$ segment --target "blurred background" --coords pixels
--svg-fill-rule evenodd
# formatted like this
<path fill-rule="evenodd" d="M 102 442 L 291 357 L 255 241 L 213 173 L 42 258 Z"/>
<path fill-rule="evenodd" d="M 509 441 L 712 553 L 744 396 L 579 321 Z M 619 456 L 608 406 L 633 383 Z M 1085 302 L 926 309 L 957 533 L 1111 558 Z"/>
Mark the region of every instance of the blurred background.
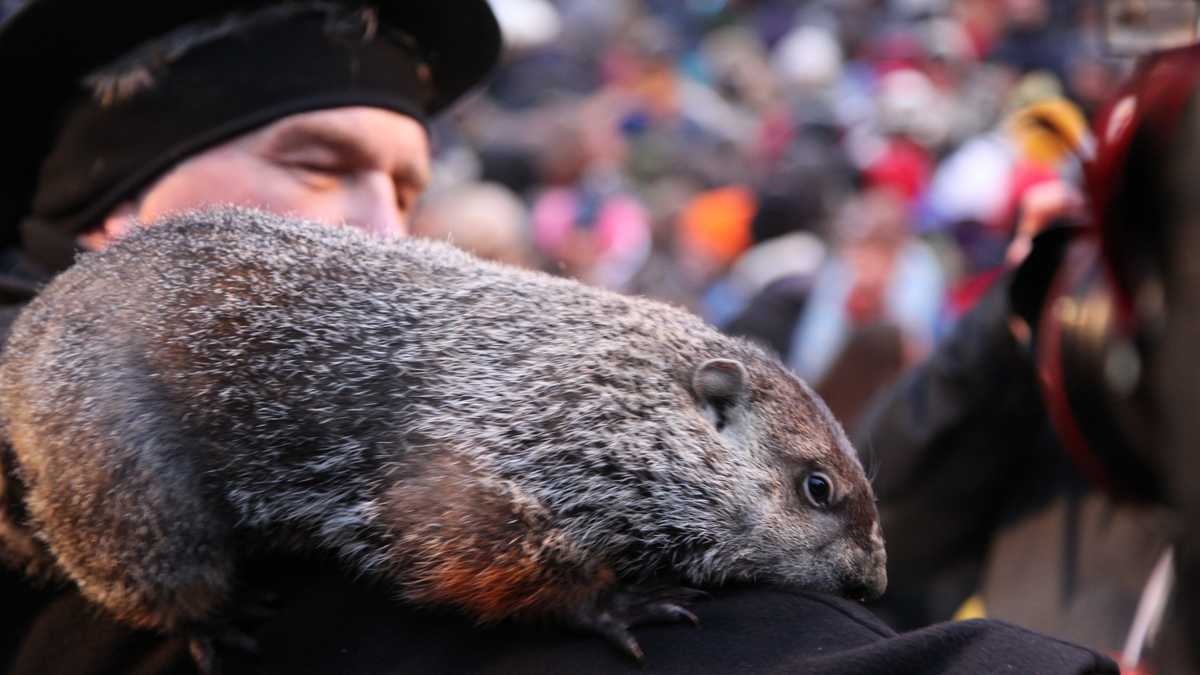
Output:
<path fill-rule="evenodd" d="M 844 423 L 851 425 L 869 394 L 924 355 L 1006 266 L 1020 260 L 1037 228 L 1077 203 L 1081 159 L 1090 149 L 1086 120 L 1132 65 L 1102 48 L 1099 3 L 1070 0 L 832 0 L 802 3 L 779 0 L 492 0 L 508 45 L 504 62 L 487 90 L 442 119 L 435 130 L 436 182 L 414 224 L 417 235 L 445 238 L 482 255 L 685 306 L 718 326 L 763 342 L 821 391 Z"/>
<path fill-rule="evenodd" d="M 481 256 L 683 306 L 723 330 L 759 341 L 814 386 L 854 436 L 870 399 L 923 359 L 1029 253 L 1034 236 L 1059 219 L 1084 223 L 1083 167 L 1097 149 L 1088 125 L 1136 64 L 1106 47 L 1103 11 L 1117 18 L 1122 7 L 1170 11 L 1171 2 L 1041 0 L 490 0 L 504 33 L 507 51 L 490 83 L 433 123 L 434 179 L 411 224 L 414 235 L 447 240 Z M 894 395 L 895 425 L 876 421 L 876 442 L 858 445 L 877 475 L 895 604 L 881 613 L 899 627 L 986 614 L 1115 653 L 1135 672 L 1146 636 L 1155 633 L 1178 566 L 1176 649 L 1200 660 L 1193 626 L 1200 617 L 1200 500 L 1194 449 L 1200 441 L 1195 345 L 1200 338 L 1200 299 L 1195 278 L 1169 266 L 1165 288 L 1180 293 L 1170 352 L 1151 373 L 1165 305 L 1159 295 L 1141 333 L 1109 321 L 1115 313 L 1045 314 L 1044 321 L 1078 325 L 1072 340 L 1030 346 L 1030 324 L 1008 324 L 1008 306 L 989 314 L 1034 363 L 1051 349 L 1147 358 L 1146 377 L 1110 367 L 1110 360 L 1078 361 L 1084 391 L 1121 394 L 1075 413 L 1083 428 L 1139 448 L 1176 491 L 1149 503 L 1117 500 L 1071 467 L 1043 407 L 1037 372 L 989 337 L 990 324 L 946 344 L 928 379 L 912 378 L 921 396 Z M 1118 170 L 1133 175 L 1162 164 L 1162 146 L 1189 155 L 1198 107 L 1134 163 L 1117 153 Z M 1184 180 L 1127 190 L 1131 213 L 1194 184 L 1200 165 L 1192 163 Z M 1183 214 L 1161 226 L 1195 233 L 1192 198 L 1154 214 Z M 1080 282 L 1056 300 L 1097 300 L 1105 311 L 1118 301 Z M 1109 418 L 1133 416 L 1143 430 L 1172 432 L 1117 438 Z M 1155 223 L 1133 218 L 1114 222 L 1145 238 Z M 1190 22 L 1185 41 L 1196 41 L 1196 4 L 1183 1 Z M 1166 73 L 1166 85 L 1197 88 L 1196 80 Z M 1103 125 L 1109 148 L 1125 130 Z M 1115 107 L 1111 118 L 1128 123 L 1134 112 Z M 0 18 L 23 1 L 0 0 Z M 1156 672 L 1200 672 L 1167 666 Z"/>

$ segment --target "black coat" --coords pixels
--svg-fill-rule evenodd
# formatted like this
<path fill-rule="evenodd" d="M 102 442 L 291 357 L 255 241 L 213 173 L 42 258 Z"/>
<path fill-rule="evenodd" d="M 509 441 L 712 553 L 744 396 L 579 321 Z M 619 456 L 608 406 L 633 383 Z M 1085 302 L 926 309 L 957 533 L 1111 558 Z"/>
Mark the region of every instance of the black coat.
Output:
<path fill-rule="evenodd" d="M 1116 501 L 1087 481 L 1066 454 L 1045 410 L 1033 353 L 1013 336 L 1009 320 L 1019 316 L 1035 329 L 1048 288 L 1073 230 L 1051 230 L 1037 240 L 1033 253 L 1017 271 L 1002 278 L 924 362 L 881 395 L 853 437 L 860 447 L 870 447 L 879 463 L 875 486 L 888 547 L 891 589 L 876 609 L 894 625 L 911 628 L 946 619 L 971 593 L 979 593 L 988 614 L 1112 653 L 1122 648 L 1131 627 L 1137 605 L 1150 571 L 1172 538 L 1171 515 L 1165 506 Z M 1178 651 L 1163 640 L 1153 658 L 1169 659 Z M 1163 631 L 1192 630 L 1187 623 L 1167 618 Z"/>
<path fill-rule="evenodd" d="M 859 604 L 815 593 L 764 588 L 725 589 L 694 605 L 703 626 L 675 625 L 648 626 L 634 631 L 647 655 L 645 667 L 639 667 L 598 637 L 578 635 L 553 626 L 508 625 L 480 628 L 457 614 L 408 608 L 394 601 L 386 590 L 347 580 L 321 565 L 289 563 L 271 573 L 266 586 L 280 593 L 278 613 L 253 629 L 262 653 L 257 657 L 223 653 L 227 673 L 791 673 L 827 674 L 1040 673 L 1117 673 L 1114 664 L 1097 653 L 1007 624 L 987 621 L 951 622 L 898 636 Z M 135 674 L 190 673 L 194 671 L 184 642 L 124 628 L 102 617 L 74 591 L 34 595 L 9 576 L 2 581 L 5 601 L 0 662 L 8 659 L 10 675 L 129 673 Z"/>
<path fill-rule="evenodd" d="M 283 558 L 258 561 L 247 574 L 251 586 L 271 591 L 279 598 L 272 616 L 247 627 L 260 645 L 258 657 L 224 651 L 221 656 L 227 673 L 700 673 L 964 673 L 1117 673 L 1115 664 L 1095 652 L 999 622 L 979 621 L 944 624 L 898 635 L 859 604 L 821 594 L 761 587 L 722 589 L 694 607 L 704 626 L 670 625 L 640 627 L 635 632 L 646 654 L 646 666 L 638 667 L 598 637 L 574 634 L 554 625 L 502 625 L 480 628 L 458 614 L 404 606 L 387 589 L 347 578 L 331 563 Z M 187 673 L 195 672 L 184 641 L 129 629 L 109 619 L 71 588 L 35 590 L 11 572 L 0 569 L 0 669 L 11 674 Z M 9 294 L 10 302 L 29 297 L 36 286 L 25 273 L 0 284 L 0 288 L 27 289 Z M 19 306 L 11 304 L 0 312 L 0 335 L 7 335 L 8 325 Z"/>

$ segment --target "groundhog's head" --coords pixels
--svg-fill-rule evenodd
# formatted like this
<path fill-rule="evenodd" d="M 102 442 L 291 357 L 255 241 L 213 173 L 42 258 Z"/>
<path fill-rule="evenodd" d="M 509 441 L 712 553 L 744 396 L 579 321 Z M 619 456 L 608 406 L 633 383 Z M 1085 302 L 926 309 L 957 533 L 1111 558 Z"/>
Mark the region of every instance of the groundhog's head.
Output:
<path fill-rule="evenodd" d="M 826 406 L 812 390 L 776 362 L 744 353 L 739 359 L 718 358 L 705 361 L 695 368 L 691 381 L 693 399 L 721 453 L 742 469 L 719 479 L 735 492 L 733 504 L 724 515 L 734 520 L 733 536 L 715 543 L 704 555 L 692 559 L 691 574 L 701 582 L 711 580 L 711 573 L 724 577 L 770 581 L 864 599 L 879 597 L 886 587 L 886 556 L 873 491 L 853 446 Z"/>

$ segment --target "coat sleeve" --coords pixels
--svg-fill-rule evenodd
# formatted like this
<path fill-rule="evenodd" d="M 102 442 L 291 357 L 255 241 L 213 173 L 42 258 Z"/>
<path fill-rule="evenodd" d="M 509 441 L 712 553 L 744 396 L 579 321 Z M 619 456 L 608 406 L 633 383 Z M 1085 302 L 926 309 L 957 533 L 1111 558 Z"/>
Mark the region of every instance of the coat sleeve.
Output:
<path fill-rule="evenodd" d="M 1010 323 L 1017 317 L 1036 334 L 1041 307 L 1067 244 L 1082 230 L 1071 223 L 1059 223 L 1037 236 L 1030 256 L 1016 269 L 1001 276 L 973 309 L 966 313 L 926 360 L 876 397 L 853 435 L 873 474 L 889 559 L 889 592 L 879 604 L 879 613 L 903 629 L 947 619 L 978 585 L 986 550 L 996 530 L 1011 520 L 1045 503 L 1065 481 L 1075 480 L 1046 415 L 1029 344 L 1014 337 Z"/>
<path fill-rule="evenodd" d="M 873 472 L 889 559 L 889 592 L 880 605 L 882 614 L 901 627 L 913 627 L 948 618 L 977 584 L 987 544 L 1011 507 L 1013 493 L 1028 489 L 1030 480 L 1044 479 L 1057 459 L 1052 443 L 1047 443 L 1048 428 L 1031 358 L 1010 331 L 1009 278 L 1001 278 L 974 309 L 968 312 L 928 358 L 875 399 L 853 436 Z"/>
<path fill-rule="evenodd" d="M 815 593 L 760 587 L 717 590 L 693 607 L 704 624 L 699 627 L 683 624 L 643 626 L 634 631 L 647 657 L 640 666 L 596 636 L 575 634 L 555 625 L 501 624 L 481 627 L 454 613 L 403 607 L 384 589 L 334 575 L 276 568 L 272 588 L 281 592 L 278 614 L 252 629 L 261 649 L 257 657 L 222 651 L 223 671 L 229 674 L 324 673 L 390 674 L 409 673 L 473 673 L 495 675 L 552 673 L 666 675 L 704 673 L 808 673 L 814 675 L 1037 673 L 1049 675 L 1117 674 L 1114 664 L 1095 652 L 1003 623 L 982 620 L 945 624 L 897 635 L 859 604 Z M 125 629 L 92 613 L 75 594 L 65 593 L 48 605 L 26 635 L 9 675 L 138 673 L 143 675 L 194 672 L 183 643 Z"/>

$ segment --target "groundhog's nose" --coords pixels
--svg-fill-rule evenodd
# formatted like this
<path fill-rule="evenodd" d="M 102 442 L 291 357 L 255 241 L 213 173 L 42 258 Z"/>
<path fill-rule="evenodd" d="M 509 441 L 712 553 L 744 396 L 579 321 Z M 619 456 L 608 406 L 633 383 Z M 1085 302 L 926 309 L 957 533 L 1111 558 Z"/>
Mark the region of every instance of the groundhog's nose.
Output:
<path fill-rule="evenodd" d="M 882 596 L 887 587 L 887 577 L 886 564 L 880 560 L 875 572 L 870 579 L 865 597 L 866 600 L 871 601 L 875 600 Z"/>
<path fill-rule="evenodd" d="M 881 567 L 857 578 L 844 580 L 842 587 L 842 596 L 861 601 L 871 601 L 879 598 L 886 589 L 887 581 L 886 568 Z"/>
<path fill-rule="evenodd" d="M 843 596 L 857 600 L 870 601 L 878 598 L 886 591 L 887 583 L 886 552 L 880 539 L 870 551 L 865 551 L 854 572 L 843 579 L 842 588 Z"/>
<path fill-rule="evenodd" d="M 882 596 L 887 587 L 887 555 L 881 528 L 877 521 L 872 533 L 870 551 L 868 555 L 867 568 L 871 572 L 868 576 L 868 592 L 866 596 L 866 600 L 874 600 Z"/>

